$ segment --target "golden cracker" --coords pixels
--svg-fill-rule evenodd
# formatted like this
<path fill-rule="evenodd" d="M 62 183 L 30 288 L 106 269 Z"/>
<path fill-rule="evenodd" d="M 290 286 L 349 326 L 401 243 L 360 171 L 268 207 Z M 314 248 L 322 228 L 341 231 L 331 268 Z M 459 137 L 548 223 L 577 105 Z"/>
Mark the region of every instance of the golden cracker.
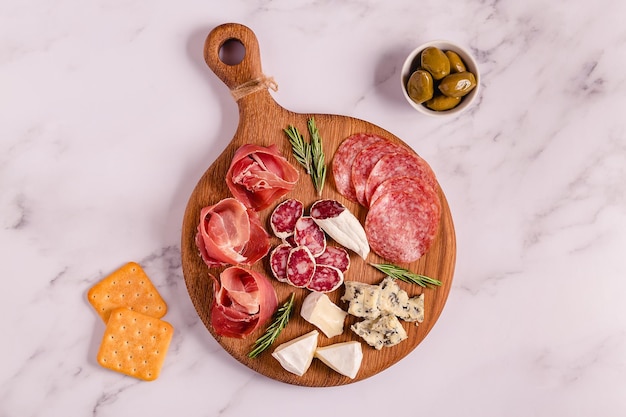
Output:
<path fill-rule="evenodd" d="M 110 313 L 116 307 L 126 307 L 132 310 L 157 318 L 163 317 L 167 311 L 167 305 L 140 265 L 134 262 L 129 262 L 93 286 L 89 291 L 87 296 L 90 303 L 106 324 Z"/>
<path fill-rule="evenodd" d="M 121 307 L 113 310 L 110 315 L 97 357 L 99 364 L 106 368 L 147 381 L 155 380 L 159 375 L 174 332 L 173 326 L 168 322 Z"/>

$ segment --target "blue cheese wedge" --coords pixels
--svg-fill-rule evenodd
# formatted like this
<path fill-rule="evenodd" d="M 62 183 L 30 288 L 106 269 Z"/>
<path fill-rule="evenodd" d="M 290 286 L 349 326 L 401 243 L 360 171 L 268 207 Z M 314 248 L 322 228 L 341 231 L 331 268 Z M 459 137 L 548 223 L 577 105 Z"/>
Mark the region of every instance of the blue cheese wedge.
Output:
<path fill-rule="evenodd" d="M 277 346 L 271 355 L 278 360 L 282 367 L 286 370 L 301 377 L 307 371 L 310 366 L 316 350 L 319 334 L 316 329 L 306 334 Z"/>
<path fill-rule="evenodd" d="M 379 316 L 381 312 L 379 306 L 379 302 L 381 291 L 380 285 L 372 285 L 354 281 L 344 281 L 345 291 L 341 299 L 341 300 L 349 302 L 348 313 L 354 316 L 369 319 L 373 319 Z"/>
<path fill-rule="evenodd" d="M 303 301 L 300 313 L 304 319 L 317 327 L 329 338 L 343 334 L 344 329 L 344 324 L 345 318 L 348 314 L 332 302 L 325 293 L 311 292 Z"/>
<path fill-rule="evenodd" d="M 352 379 L 355 378 L 360 368 L 363 356 L 361 343 L 353 341 L 338 343 L 323 347 L 318 347 L 315 353 L 315 357 L 319 359 L 325 364 L 337 372 Z"/>
<path fill-rule="evenodd" d="M 409 298 L 408 294 L 398 286 L 396 280 L 390 277 L 386 277 L 379 285 L 381 289 L 379 304 L 379 309 L 383 312 L 390 313 L 405 321 L 421 323 L 424 318 L 424 294 L 411 298 Z"/>
<path fill-rule="evenodd" d="M 378 350 L 387 347 L 393 346 L 408 338 L 408 335 L 396 316 L 388 313 L 385 313 L 378 318 L 365 320 L 356 323 L 351 326 L 351 330 L 361 337 L 368 344 Z"/>

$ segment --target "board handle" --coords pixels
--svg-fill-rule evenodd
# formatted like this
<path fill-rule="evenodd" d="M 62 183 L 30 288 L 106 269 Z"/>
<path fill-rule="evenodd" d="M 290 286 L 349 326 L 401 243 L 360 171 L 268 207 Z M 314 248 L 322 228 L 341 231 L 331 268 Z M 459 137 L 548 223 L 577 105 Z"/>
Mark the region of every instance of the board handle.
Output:
<path fill-rule="evenodd" d="M 274 81 L 264 76 L 261 66 L 260 52 L 257 38 L 253 31 L 244 25 L 233 23 L 228 23 L 215 27 L 209 34 L 205 42 L 204 53 L 205 61 L 212 71 L 228 86 L 236 100 L 238 100 L 237 92 L 242 92 L 243 96 L 248 92 L 254 92 L 255 85 L 261 87 L 256 89 L 266 89 Z M 226 42 L 232 40 L 240 42 L 245 50 L 243 58 L 240 62 L 232 65 L 224 62 L 220 56 L 220 51 Z"/>

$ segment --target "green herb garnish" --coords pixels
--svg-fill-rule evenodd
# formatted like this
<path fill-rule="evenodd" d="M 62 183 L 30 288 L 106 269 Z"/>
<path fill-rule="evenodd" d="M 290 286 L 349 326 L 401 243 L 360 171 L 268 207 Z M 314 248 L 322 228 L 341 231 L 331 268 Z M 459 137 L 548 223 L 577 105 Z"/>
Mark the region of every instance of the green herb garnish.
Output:
<path fill-rule="evenodd" d="M 423 287 L 440 286 L 442 283 L 438 280 L 423 275 L 417 274 L 405 269 L 392 264 L 369 264 L 372 266 L 382 272 L 395 279 L 398 279 L 405 282 L 416 284 Z"/>
<path fill-rule="evenodd" d="M 325 158 L 319 133 L 313 118 L 308 120 L 308 128 L 311 138 L 310 143 L 305 141 L 304 137 L 297 128 L 292 125 L 288 126 L 284 131 L 288 138 L 292 148 L 292 152 L 295 158 L 305 169 L 306 173 L 310 175 L 318 195 L 321 195 L 326 176 L 326 169 Z"/>
<path fill-rule="evenodd" d="M 294 302 L 295 293 L 292 293 L 288 301 L 279 308 L 276 312 L 272 322 L 268 327 L 263 335 L 256 340 L 253 346 L 253 350 L 248 355 L 249 358 L 254 358 L 271 346 L 272 344 L 278 337 L 289 321 Z"/>

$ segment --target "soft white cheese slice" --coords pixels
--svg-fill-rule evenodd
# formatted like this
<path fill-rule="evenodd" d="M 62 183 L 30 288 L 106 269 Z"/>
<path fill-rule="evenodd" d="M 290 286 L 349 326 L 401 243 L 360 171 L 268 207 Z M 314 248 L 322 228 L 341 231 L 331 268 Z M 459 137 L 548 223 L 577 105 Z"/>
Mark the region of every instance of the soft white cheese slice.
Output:
<path fill-rule="evenodd" d="M 284 343 L 276 347 L 272 354 L 273 357 L 278 360 L 282 367 L 286 370 L 299 376 L 301 376 L 307 371 L 311 364 L 316 349 L 319 334 L 316 329 L 306 334 L 292 340 Z"/>
<path fill-rule="evenodd" d="M 360 368 L 363 356 L 361 343 L 354 341 L 350 341 L 348 342 L 338 343 L 324 347 L 318 347 L 314 355 L 328 366 L 337 372 L 354 380 Z"/>
<path fill-rule="evenodd" d="M 317 327 L 329 338 L 342 334 L 344 330 L 344 323 L 347 313 L 332 302 L 325 293 L 311 292 L 303 301 L 300 314 L 304 319 Z"/>

